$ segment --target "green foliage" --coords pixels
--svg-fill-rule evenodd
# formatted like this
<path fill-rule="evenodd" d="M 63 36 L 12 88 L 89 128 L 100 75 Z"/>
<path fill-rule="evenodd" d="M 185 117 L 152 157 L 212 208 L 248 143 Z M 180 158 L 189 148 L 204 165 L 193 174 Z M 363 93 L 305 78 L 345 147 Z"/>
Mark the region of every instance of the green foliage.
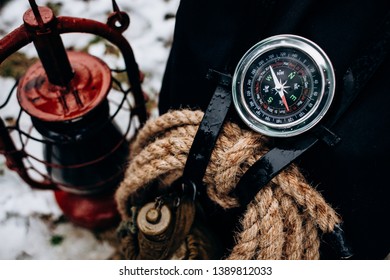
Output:
<path fill-rule="evenodd" d="M 52 236 L 50 241 L 51 245 L 56 246 L 60 245 L 63 242 L 64 238 L 62 235 L 54 235 Z"/>
<path fill-rule="evenodd" d="M 17 79 L 24 75 L 24 74 L 29 67 L 37 61 L 36 57 L 32 58 L 29 58 L 24 54 L 20 52 L 16 52 L 9 57 L 1 64 L 0 71 L 0 76 L 5 77 L 11 77 Z"/>
<path fill-rule="evenodd" d="M 59 2 L 48 2 L 45 6 L 49 7 L 54 13 L 57 17 L 60 13 L 60 9 L 61 10 L 63 4 Z"/>

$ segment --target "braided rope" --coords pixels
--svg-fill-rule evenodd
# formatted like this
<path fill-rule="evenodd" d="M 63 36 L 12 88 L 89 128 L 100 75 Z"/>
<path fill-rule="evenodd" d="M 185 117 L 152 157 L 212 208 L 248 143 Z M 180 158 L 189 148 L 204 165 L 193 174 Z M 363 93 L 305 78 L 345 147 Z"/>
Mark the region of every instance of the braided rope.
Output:
<path fill-rule="evenodd" d="M 291 165 L 270 181 L 270 183 L 257 193 L 255 197 L 248 206 L 241 220 L 241 232 L 237 233 L 236 242 L 227 259 L 319 259 L 320 233 L 331 232 L 336 224 L 340 223 L 340 219 L 334 210 L 328 205 L 320 194 L 308 184 L 303 176 L 295 165 Z M 168 112 L 156 119 L 148 121 L 140 132 L 132 145 L 132 157 L 124 179 L 116 193 L 116 200 L 123 220 L 131 219 L 130 207 L 131 199 L 137 196 L 139 192 L 153 183 L 157 183 L 161 189 L 168 186 L 181 176 L 186 162 L 187 156 L 203 114 L 201 111 L 180 110 Z M 233 123 L 229 122 L 224 125 L 212 154 L 204 179 L 207 190 L 208 197 L 222 208 L 228 209 L 240 206 L 234 192 L 235 187 L 241 177 L 252 164 L 267 152 L 268 139 L 260 134 L 244 129 Z M 196 242 L 189 237 L 187 243 L 192 252 L 196 252 Z M 127 244 L 122 246 L 137 246 L 127 240 Z M 201 256 L 206 256 L 204 251 Z M 205 250 L 203 246 L 200 250 Z"/>

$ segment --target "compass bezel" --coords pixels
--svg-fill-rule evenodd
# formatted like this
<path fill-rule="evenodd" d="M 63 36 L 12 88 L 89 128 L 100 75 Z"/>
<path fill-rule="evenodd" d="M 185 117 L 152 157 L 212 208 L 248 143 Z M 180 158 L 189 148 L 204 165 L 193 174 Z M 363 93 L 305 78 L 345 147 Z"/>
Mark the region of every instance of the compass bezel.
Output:
<path fill-rule="evenodd" d="M 253 130 L 268 136 L 277 137 L 289 137 L 301 134 L 313 128 L 323 117 L 329 109 L 333 99 L 335 91 L 335 76 L 332 64 L 325 52 L 315 43 L 303 37 L 287 34 L 283 34 L 264 39 L 256 44 L 246 52 L 239 62 L 234 73 L 232 83 L 233 102 L 237 112 L 241 119 Z M 244 81 L 249 68 L 258 58 L 277 48 L 289 49 L 293 49 L 294 51 L 301 52 L 310 58 L 319 72 L 321 81 L 321 88 L 316 103 L 305 116 L 289 123 L 276 124 L 260 118 L 251 111 L 244 97 Z"/>

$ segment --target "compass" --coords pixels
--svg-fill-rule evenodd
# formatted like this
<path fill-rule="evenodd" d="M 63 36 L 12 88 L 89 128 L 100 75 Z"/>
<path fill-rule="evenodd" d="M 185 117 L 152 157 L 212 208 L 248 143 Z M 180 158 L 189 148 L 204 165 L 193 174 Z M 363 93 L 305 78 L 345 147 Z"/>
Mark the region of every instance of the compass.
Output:
<path fill-rule="evenodd" d="M 248 50 L 238 63 L 233 78 L 232 88 L 234 105 L 241 119 L 252 129 L 265 135 L 276 137 L 288 137 L 297 135 L 307 131 L 317 124 L 329 109 L 334 95 L 335 87 L 335 79 L 333 67 L 329 59 L 325 53 L 319 46 L 307 39 L 296 35 L 277 35 L 261 41 Z"/>

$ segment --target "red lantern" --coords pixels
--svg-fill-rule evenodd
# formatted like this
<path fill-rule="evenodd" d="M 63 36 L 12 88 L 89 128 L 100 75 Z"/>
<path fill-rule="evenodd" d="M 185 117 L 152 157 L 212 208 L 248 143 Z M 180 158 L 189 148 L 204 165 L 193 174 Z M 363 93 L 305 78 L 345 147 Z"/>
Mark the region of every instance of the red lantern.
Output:
<path fill-rule="evenodd" d="M 127 29 L 130 21 L 127 14 L 121 11 L 113 0 L 114 12 L 110 15 L 107 24 L 87 19 L 68 17 L 56 17 L 51 9 L 37 6 L 34 1 L 30 0 L 31 9 L 25 12 L 23 18 L 24 24 L 0 40 L 0 63 L 19 49 L 32 42 L 36 48 L 40 61 L 31 66 L 19 81 L 17 87 L 17 97 L 20 108 L 20 113 L 14 125 L 7 125 L 0 116 L 0 153 L 5 155 L 7 166 L 18 173 L 21 178 L 33 188 L 54 190 L 58 204 L 68 218 L 75 223 L 90 228 L 102 228 L 114 225 L 119 219 L 113 195 L 117 186 L 123 178 L 129 152 L 128 142 L 130 135 L 134 135 L 147 118 L 144 97 L 142 91 L 139 71 L 131 47 L 121 33 Z M 60 34 L 73 32 L 94 34 L 107 40 L 119 49 L 124 59 L 129 84 L 128 89 L 112 76 L 112 70 L 100 59 L 87 53 L 74 51 L 66 51 Z M 42 144 L 43 156 L 35 155 L 26 148 L 28 142 L 36 142 Z M 113 82 L 117 85 L 116 95 L 120 97 L 116 103 L 110 101 Z M 31 121 L 31 126 L 27 129 L 22 128 L 21 121 L 26 115 Z M 10 95 L 0 109 L 4 109 L 15 90 L 11 90 Z M 118 120 L 118 116 L 125 111 L 126 118 Z M 117 125 L 118 121 L 125 124 L 121 130 Z"/>

